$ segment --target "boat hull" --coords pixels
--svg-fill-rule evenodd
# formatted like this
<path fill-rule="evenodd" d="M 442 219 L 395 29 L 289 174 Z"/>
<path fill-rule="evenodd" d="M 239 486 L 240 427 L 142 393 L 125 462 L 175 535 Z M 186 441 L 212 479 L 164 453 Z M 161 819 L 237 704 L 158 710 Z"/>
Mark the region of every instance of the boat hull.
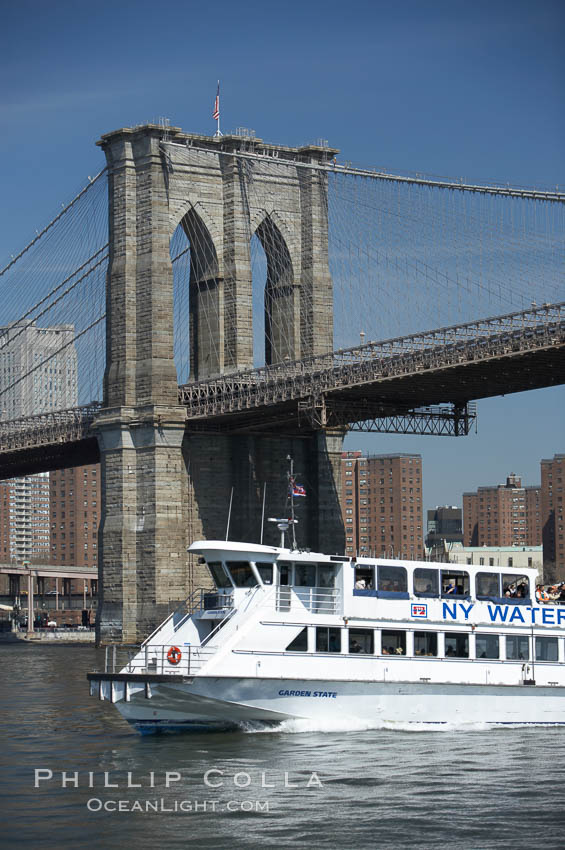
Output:
<path fill-rule="evenodd" d="M 308 681 L 275 679 L 203 677 L 184 682 L 163 682 L 136 690 L 130 687 L 128 697 L 113 699 L 123 717 L 141 733 L 164 731 L 215 731 L 242 728 L 249 724 L 277 725 L 289 719 L 323 724 L 362 725 L 366 727 L 417 725 L 433 726 L 471 724 L 515 725 L 532 724 L 565 724 L 565 687 L 527 685 L 491 685 L 415 682 Z"/>

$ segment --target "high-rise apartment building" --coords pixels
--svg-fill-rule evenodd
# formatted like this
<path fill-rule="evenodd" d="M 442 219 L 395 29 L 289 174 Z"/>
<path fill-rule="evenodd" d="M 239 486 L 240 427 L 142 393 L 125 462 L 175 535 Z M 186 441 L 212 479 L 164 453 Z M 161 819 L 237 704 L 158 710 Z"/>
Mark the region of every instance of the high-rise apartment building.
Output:
<path fill-rule="evenodd" d="M 96 464 L 54 471 L 50 473 L 51 564 L 96 567 L 98 563 L 98 528 L 100 513 L 100 465 Z"/>
<path fill-rule="evenodd" d="M 560 579 L 565 581 L 565 518 L 564 514 L 565 460 L 565 454 L 557 454 L 551 459 L 541 459 L 541 500 L 542 522 L 542 536 L 544 563 L 544 568 L 548 581 Z"/>
<path fill-rule="evenodd" d="M 77 355 L 73 342 L 74 326 L 69 324 L 40 328 L 35 321 L 29 323 L 24 321 L 0 328 L 0 420 L 11 420 L 76 406 L 78 398 Z M 1 555 L 12 561 L 50 562 L 50 511 L 49 504 L 50 486 L 48 473 L 11 479 L 2 483 L 0 494 Z"/>
<path fill-rule="evenodd" d="M 27 476 L 0 482 L 0 561 L 20 565 L 25 561 L 32 563 L 48 563 L 50 543 L 49 534 L 49 476 L 47 472 L 32 476 Z"/>
<path fill-rule="evenodd" d="M 48 411 L 69 408 L 77 405 L 78 392 L 77 371 L 77 353 L 73 342 L 75 326 L 68 324 L 39 329 L 36 323 L 20 322 L 0 329 L 0 419 L 4 421 L 38 414 Z"/>
<path fill-rule="evenodd" d="M 422 463 L 420 455 L 398 454 L 363 456 L 361 452 L 342 452 L 342 481 L 341 502 L 346 538 L 345 555 L 393 557 L 412 559 L 421 559 L 423 552 L 422 499 Z"/>
<path fill-rule="evenodd" d="M 541 544 L 541 490 L 539 486 L 522 486 L 520 477 L 513 473 L 506 478 L 506 484 L 479 487 L 475 493 L 468 492 L 463 494 L 464 545 L 468 547 L 487 546 L 501 547 L 508 546 L 536 546 Z"/>

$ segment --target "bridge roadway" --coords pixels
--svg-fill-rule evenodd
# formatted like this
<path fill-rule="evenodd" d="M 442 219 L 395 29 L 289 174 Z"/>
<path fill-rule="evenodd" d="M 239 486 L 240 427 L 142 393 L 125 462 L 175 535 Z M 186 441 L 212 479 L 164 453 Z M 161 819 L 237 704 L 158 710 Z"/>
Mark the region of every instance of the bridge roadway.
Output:
<path fill-rule="evenodd" d="M 519 312 L 342 350 L 289 363 L 255 369 L 179 386 L 179 400 L 187 409 L 187 432 L 310 434 L 318 429 L 355 426 L 367 430 L 402 430 L 399 420 L 409 423 L 404 430 L 420 427 L 419 433 L 465 434 L 474 415 L 469 401 L 565 383 L 565 301 Z M 99 461 L 98 443 L 91 427 L 102 404 L 95 402 L 85 407 L 0 423 L 0 479 Z M 427 430 L 420 423 L 427 421 L 433 423 Z"/>
<path fill-rule="evenodd" d="M 83 579 L 98 580 L 98 567 L 82 567 L 59 565 L 45 565 L 39 564 L 19 565 L 0 563 L 0 574 L 27 576 L 31 575 L 35 578 L 39 577 L 58 578 Z"/>

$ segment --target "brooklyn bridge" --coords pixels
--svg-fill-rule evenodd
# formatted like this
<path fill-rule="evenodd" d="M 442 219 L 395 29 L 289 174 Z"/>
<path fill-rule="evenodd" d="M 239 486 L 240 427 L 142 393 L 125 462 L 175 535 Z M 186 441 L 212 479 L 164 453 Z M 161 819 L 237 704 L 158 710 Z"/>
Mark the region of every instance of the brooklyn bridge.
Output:
<path fill-rule="evenodd" d="M 103 640 L 134 640 L 143 635 L 205 578 L 185 550 L 194 538 L 224 537 L 230 494 L 234 494 L 230 533 L 233 538 L 257 540 L 265 485 L 267 512 L 276 514 L 283 508 L 285 459 L 290 453 L 311 484 L 301 532 L 304 545 L 343 553 L 344 539 L 338 500 L 341 447 L 349 429 L 465 437 L 475 420 L 477 399 L 562 384 L 565 371 L 564 194 L 557 191 L 464 182 L 413 174 L 401 175 L 352 166 L 324 141 L 298 148 L 267 144 L 248 131 L 218 138 L 189 134 L 163 124 L 120 129 L 99 140 L 107 165 L 2 269 L 3 319 L 0 334 L 0 471 L 3 478 L 100 461 L 102 473 L 102 516 L 99 535 L 102 598 L 98 626 Z M 29 356 L 28 336 L 47 328 L 55 341 L 43 356 Z M 25 369 L 14 365 L 27 352 Z M 49 404 L 64 391 L 65 403 Z"/>

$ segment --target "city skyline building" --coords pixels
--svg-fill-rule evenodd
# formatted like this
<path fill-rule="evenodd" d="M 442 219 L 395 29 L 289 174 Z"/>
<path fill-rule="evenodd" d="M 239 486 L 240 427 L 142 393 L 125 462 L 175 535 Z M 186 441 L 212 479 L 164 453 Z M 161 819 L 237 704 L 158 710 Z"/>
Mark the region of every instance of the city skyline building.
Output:
<path fill-rule="evenodd" d="M 512 472 L 507 478 L 505 484 L 481 486 L 474 492 L 463 492 L 463 544 L 467 547 L 495 546 L 536 546 L 541 544 L 541 486 L 522 486 L 521 477 Z"/>
<path fill-rule="evenodd" d="M 50 546 L 49 503 L 49 473 L 42 473 L 32 476 L 25 476 L 0 482 L 0 553 L 2 562 L 20 565 L 25 562 L 34 563 L 48 563 Z"/>
<path fill-rule="evenodd" d="M 34 322 L 23 321 L 0 328 L 0 422 L 76 406 L 78 399 L 77 354 L 74 342 L 74 324 L 64 324 L 41 328 Z M 0 554 L 9 562 L 49 563 L 51 554 L 50 485 L 49 472 L 5 480 L 0 486 Z"/>
<path fill-rule="evenodd" d="M 342 481 L 340 499 L 346 538 L 345 555 L 396 557 L 417 560 L 423 556 L 422 460 L 420 455 L 402 453 L 363 456 L 360 451 L 347 451 L 342 453 Z"/>
<path fill-rule="evenodd" d="M 462 513 L 462 508 L 457 506 L 437 506 L 427 511 L 426 540 L 426 547 L 432 550 L 438 546 L 449 545 L 463 542 Z"/>
<path fill-rule="evenodd" d="M 565 476 L 565 454 L 557 454 L 551 459 L 541 459 L 541 499 L 542 521 L 542 537 L 545 569 L 549 580 L 565 580 L 565 549 L 564 530 L 565 520 L 563 508 L 563 500 Z"/>
<path fill-rule="evenodd" d="M 35 322 L 21 322 L 0 328 L 0 420 L 4 421 L 77 406 L 78 400 L 77 354 L 74 342 L 74 324 L 62 324 L 40 329 Z"/>
<path fill-rule="evenodd" d="M 543 559 L 542 546 L 496 546 L 466 547 L 459 544 L 454 544 L 447 552 L 449 562 L 463 565 L 486 566 L 484 567 L 536 568 L 541 577 L 543 570 Z"/>
<path fill-rule="evenodd" d="M 95 464 L 59 470 L 50 473 L 50 522 L 51 540 L 50 563 L 63 566 L 68 565 L 79 567 L 98 567 L 98 530 L 100 515 L 101 494 L 100 483 L 100 464 Z"/>

